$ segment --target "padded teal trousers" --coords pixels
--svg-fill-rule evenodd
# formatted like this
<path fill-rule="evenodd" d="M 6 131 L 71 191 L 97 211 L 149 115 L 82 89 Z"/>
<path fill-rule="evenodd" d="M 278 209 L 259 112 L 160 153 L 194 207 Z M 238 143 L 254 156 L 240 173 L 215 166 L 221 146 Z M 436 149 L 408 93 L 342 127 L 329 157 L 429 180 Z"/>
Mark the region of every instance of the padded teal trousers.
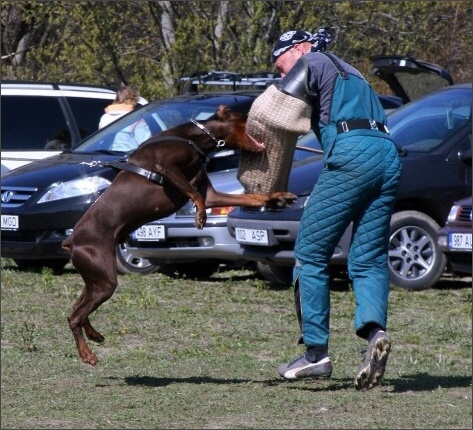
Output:
<path fill-rule="evenodd" d="M 294 280 L 299 289 L 300 320 L 303 341 L 306 346 L 329 345 L 330 295 L 328 264 L 336 246 L 347 227 L 353 220 L 353 232 L 348 261 L 348 268 L 356 301 L 354 328 L 359 336 L 366 338 L 363 328 L 369 323 L 374 323 L 386 330 L 389 287 L 388 249 L 390 226 L 390 219 L 399 185 L 402 168 L 395 146 L 389 137 L 378 131 L 370 130 L 356 130 L 339 137 L 325 161 L 325 166 L 311 194 L 302 216 L 295 248 Z"/>

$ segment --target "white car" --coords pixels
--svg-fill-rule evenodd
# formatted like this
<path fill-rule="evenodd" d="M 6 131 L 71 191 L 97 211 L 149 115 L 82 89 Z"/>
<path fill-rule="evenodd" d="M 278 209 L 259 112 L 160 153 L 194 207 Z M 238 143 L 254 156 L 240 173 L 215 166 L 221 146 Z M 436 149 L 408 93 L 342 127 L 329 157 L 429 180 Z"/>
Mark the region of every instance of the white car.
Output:
<path fill-rule="evenodd" d="M 76 145 L 84 138 L 97 130 L 99 121 L 105 107 L 115 99 L 116 92 L 111 89 L 87 85 L 14 81 L 1 81 L 1 141 L 2 145 L 1 158 L 1 173 L 2 177 L 9 171 L 35 160 L 43 159 L 59 153 Z M 142 99 L 139 104 L 147 104 L 146 100 Z"/>

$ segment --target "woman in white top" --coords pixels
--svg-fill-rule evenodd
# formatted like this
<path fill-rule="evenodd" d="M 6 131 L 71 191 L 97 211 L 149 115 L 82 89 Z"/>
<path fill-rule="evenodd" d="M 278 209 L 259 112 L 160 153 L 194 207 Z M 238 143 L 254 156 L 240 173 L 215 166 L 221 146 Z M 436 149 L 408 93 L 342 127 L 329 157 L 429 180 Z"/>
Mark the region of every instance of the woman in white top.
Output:
<path fill-rule="evenodd" d="M 115 101 L 110 105 L 105 108 L 105 113 L 101 118 L 99 124 L 99 129 L 109 124 L 124 115 L 134 110 L 139 100 L 139 92 L 130 86 L 124 86 L 117 91 Z M 149 128 L 144 120 L 138 120 L 137 122 L 117 132 L 111 149 L 117 151 L 128 152 L 136 149 L 139 144 L 148 139 L 151 135 Z"/>
<path fill-rule="evenodd" d="M 124 86 L 117 91 L 115 100 L 112 104 L 108 105 L 105 109 L 105 113 L 101 118 L 99 124 L 99 129 L 105 126 L 119 118 L 125 114 L 134 110 L 138 102 L 139 98 L 139 94 L 137 90 L 130 86 Z"/>

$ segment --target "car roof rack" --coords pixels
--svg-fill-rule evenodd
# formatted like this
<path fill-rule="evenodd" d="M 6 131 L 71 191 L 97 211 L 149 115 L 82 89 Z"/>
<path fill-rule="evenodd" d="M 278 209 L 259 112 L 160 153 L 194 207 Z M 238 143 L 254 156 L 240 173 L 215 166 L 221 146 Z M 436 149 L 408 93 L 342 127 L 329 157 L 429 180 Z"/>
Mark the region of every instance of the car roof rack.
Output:
<path fill-rule="evenodd" d="M 281 78 L 279 73 L 264 72 L 260 72 L 241 74 L 229 71 L 195 71 L 190 76 L 180 78 L 180 81 L 185 83 L 183 93 L 187 94 L 191 93 L 195 94 L 199 92 L 199 87 L 211 86 L 226 87 L 231 87 L 232 91 L 243 88 L 267 88 L 272 84 L 278 82 Z"/>

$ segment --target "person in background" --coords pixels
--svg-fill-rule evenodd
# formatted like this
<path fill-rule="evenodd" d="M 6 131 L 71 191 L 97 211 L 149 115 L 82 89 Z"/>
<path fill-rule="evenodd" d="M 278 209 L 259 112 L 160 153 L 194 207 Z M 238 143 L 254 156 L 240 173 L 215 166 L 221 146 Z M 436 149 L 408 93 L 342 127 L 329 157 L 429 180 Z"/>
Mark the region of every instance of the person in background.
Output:
<path fill-rule="evenodd" d="M 44 150 L 54 150 L 63 151 L 67 149 L 70 149 L 71 145 L 71 138 L 69 130 L 65 129 L 60 129 L 53 138 L 49 138 L 45 146 Z"/>
<path fill-rule="evenodd" d="M 305 346 L 305 352 L 299 357 L 278 367 L 278 372 L 284 379 L 293 380 L 308 377 L 331 377 L 332 364 L 329 353 L 330 288 L 328 264 L 336 246 L 349 224 L 353 222 L 352 240 L 348 260 L 348 269 L 356 301 L 354 319 L 355 334 L 368 342 L 364 360 L 355 377 L 354 385 L 357 390 L 371 389 L 382 380 L 392 343 L 386 331 L 389 288 L 388 249 L 391 215 L 399 185 L 402 167 L 394 144 L 387 129 L 385 112 L 374 90 L 357 69 L 326 50 L 331 40 L 331 34 L 323 28 L 316 35 L 300 30 L 288 31 L 280 36 L 272 51 L 272 61 L 283 78 L 278 85 L 280 91 L 290 95 L 303 93 L 312 105 L 311 126 L 323 148 L 324 168 L 309 198 L 302 216 L 295 246 L 294 288 L 296 301 L 296 309 L 302 335 L 299 342 Z"/>
<path fill-rule="evenodd" d="M 119 118 L 125 114 L 134 110 L 138 102 L 139 98 L 139 93 L 136 89 L 131 86 L 127 85 L 122 87 L 117 91 L 115 99 L 113 103 L 109 105 L 105 108 L 105 112 L 100 119 L 98 128 L 100 129 L 114 121 Z"/>
<path fill-rule="evenodd" d="M 140 98 L 139 93 L 136 89 L 129 85 L 121 88 L 117 91 L 116 97 L 114 102 L 105 108 L 105 113 L 101 118 L 99 124 L 99 129 L 111 123 L 127 113 L 133 111 L 136 107 Z M 115 151 L 124 152 L 129 152 L 134 150 L 142 143 L 152 136 L 149 127 L 143 119 L 139 120 L 128 126 L 116 132 L 113 144 L 111 148 Z"/>

